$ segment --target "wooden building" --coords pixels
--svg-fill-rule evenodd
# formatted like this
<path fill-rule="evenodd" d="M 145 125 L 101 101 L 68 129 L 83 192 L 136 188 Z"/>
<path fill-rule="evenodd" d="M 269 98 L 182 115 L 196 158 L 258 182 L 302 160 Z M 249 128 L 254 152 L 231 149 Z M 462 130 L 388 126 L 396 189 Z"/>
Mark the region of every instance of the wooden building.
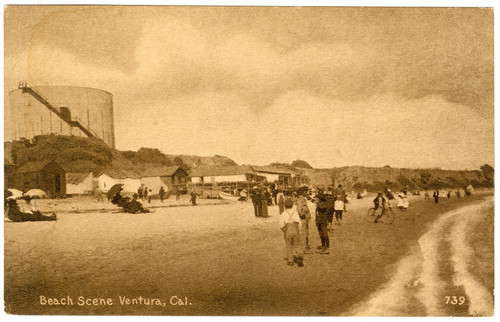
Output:
<path fill-rule="evenodd" d="M 31 189 L 41 189 L 51 198 L 61 198 L 66 196 L 66 173 L 62 167 L 54 161 L 46 162 L 36 161 L 38 162 L 29 162 L 21 166 L 17 171 L 15 188 L 25 192 Z"/>
<path fill-rule="evenodd" d="M 165 191 L 171 191 L 178 190 L 185 193 L 186 189 L 189 175 L 182 167 L 178 166 L 170 166 L 168 167 L 159 167 L 149 168 L 144 171 L 141 177 L 141 184 L 147 188 L 152 190 L 153 194 L 157 194 L 162 186 Z"/>
<path fill-rule="evenodd" d="M 291 170 L 287 170 L 271 166 L 252 166 L 252 169 L 258 174 L 265 177 L 267 182 L 272 183 L 278 183 L 282 188 L 297 187 L 302 185 L 302 179 L 301 175 L 297 172 Z"/>
<path fill-rule="evenodd" d="M 240 189 L 244 188 L 249 189 L 253 184 L 264 181 L 264 177 L 260 176 L 249 166 L 221 166 L 217 167 L 203 167 L 195 169 L 190 172 L 190 177 L 191 183 L 198 193 L 202 194 L 203 198 L 218 198 L 218 190 L 229 192 L 234 191 L 234 189 Z"/>

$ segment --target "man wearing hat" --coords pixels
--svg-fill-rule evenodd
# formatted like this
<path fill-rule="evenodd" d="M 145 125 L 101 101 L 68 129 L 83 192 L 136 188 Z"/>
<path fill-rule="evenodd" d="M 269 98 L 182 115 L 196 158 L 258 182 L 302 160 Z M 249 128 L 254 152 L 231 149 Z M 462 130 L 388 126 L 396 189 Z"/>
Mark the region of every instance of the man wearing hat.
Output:
<path fill-rule="evenodd" d="M 323 254 L 329 254 L 329 248 L 330 244 L 328 232 L 329 214 L 331 208 L 328 201 L 327 196 L 322 192 L 324 191 L 319 191 L 317 196 L 316 219 L 316 223 L 319 234 L 321 241 L 321 246 L 318 246 L 316 252 Z"/>
<path fill-rule="evenodd" d="M 257 186 L 254 186 L 251 192 L 251 197 L 254 208 L 254 212 L 256 217 L 260 217 L 261 215 L 261 210 L 260 212 L 261 204 L 261 194 Z"/>

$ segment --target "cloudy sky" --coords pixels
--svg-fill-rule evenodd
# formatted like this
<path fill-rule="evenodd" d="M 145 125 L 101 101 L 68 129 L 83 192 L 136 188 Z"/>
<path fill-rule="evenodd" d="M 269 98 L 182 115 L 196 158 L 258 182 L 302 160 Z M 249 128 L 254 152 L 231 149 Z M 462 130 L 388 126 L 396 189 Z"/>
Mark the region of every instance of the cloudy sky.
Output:
<path fill-rule="evenodd" d="M 485 163 L 494 164 L 493 11 L 488 9 L 392 8 L 153 7 L 11 7 L 5 10 L 5 88 L 7 92 L 16 88 L 18 81 L 26 79 L 34 85 L 68 85 L 94 87 L 113 93 L 116 143 L 119 150 L 136 150 L 141 147 L 154 147 L 171 154 L 226 155 L 241 164 L 264 164 L 302 159 L 317 167 L 353 165 L 407 167 L 439 167 L 449 169 L 475 169 Z"/>

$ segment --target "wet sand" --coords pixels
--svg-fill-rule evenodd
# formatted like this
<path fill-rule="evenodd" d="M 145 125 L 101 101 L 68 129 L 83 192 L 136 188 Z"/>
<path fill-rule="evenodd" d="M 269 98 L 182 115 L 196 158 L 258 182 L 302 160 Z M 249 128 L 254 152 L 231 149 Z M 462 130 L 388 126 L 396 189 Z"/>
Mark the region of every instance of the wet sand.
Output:
<path fill-rule="evenodd" d="M 471 204 L 480 204 L 484 202 L 483 196 L 476 194 L 469 198 L 442 200 L 439 205 L 420 197 L 412 198 L 408 212 L 396 211 L 396 219 L 392 225 L 374 224 L 366 218 L 366 211 L 371 205 L 370 199 L 352 200 L 342 226 L 334 226 L 335 230 L 331 235 L 331 253 L 327 255 L 314 254 L 305 256 L 305 268 L 289 267 L 283 259 L 285 254 L 283 235 L 277 226 L 278 217 L 276 205 L 270 208 L 270 219 L 254 218 L 252 203 L 234 203 L 222 205 L 202 205 L 191 207 L 156 208 L 154 213 L 137 215 L 109 212 L 74 213 L 58 212 L 58 222 L 26 223 L 5 223 L 5 289 L 6 311 L 15 314 L 65 314 L 192 315 L 320 315 L 338 316 L 350 312 L 357 304 L 365 302 L 393 277 L 400 260 L 409 255 L 419 239 L 442 213 Z M 487 238 L 476 242 L 475 248 L 482 249 L 484 263 L 477 263 L 473 273 L 487 285 L 491 279 L 492 273 L 493 234 Z M 158 298 L 161 305 L 119 304 L 126 298 Z M 40 305 L 40 295 L 49 298 L 71 298 L 74 305 Z M 111 299 L 114 305 L 78 305 L 79 296 L 87 298 Z M 315 224 L 311 221 L 310 238 L 313 248 L 320 243 Z M 457 311 L 456 315 L 468 315 L 468 312 Z M 414 310 L 416 315 L 424 311 Z"/>

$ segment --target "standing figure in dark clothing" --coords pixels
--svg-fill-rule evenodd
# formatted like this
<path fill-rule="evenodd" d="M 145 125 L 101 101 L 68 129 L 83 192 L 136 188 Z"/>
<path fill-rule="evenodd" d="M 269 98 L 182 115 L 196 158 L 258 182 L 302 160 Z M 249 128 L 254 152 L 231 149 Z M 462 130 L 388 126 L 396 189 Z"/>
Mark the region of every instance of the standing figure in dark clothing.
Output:
<path fill-rule="evenodd" d="M 148 189 L 145 185 L 143 192 L 143 199 L 146 200 L 148 196 Z"/>
<path fill-rule="evenodd" d="M 321 241 L 321 246 L 318 246 L 316 252 L 323 254 L 329 254 L 329 248 L 330 244 L 328 232 L 328 220 L 329 206 L 328 201 L 326 195 L 321 192 L 317 195 L 316 219 L 316 223 L 319 234 Z"/>
<path fill-rule="evenodd" d="M 254 186 L 251 192 L 251 197 L 254 208 L 255 216 L 257 217 L 261 217 L 261 193 L 258 187 L 256 186 Z"/>
<path fill-rule="evenodd" d="M 276 197 L 277 200 L 276 204 L 278 205 L 279 209 L 279 214 L 283 213 L 283 212 L 285 209 L 284 205 L 285 197 L 283 191 L 283 189 L 280 189 Z"/>
<path fill-rule="evenodd" d="M 194 207 L 196 204 L 196 198 L 197 196 L 195 191 L 193 190 L 192 189 L 190 194 L 191 198 L 191 202 Z"/>
<path fill-rule="evenodd" d="M 165 190 L 164 189 L 162 185 L 159 191 L 159 196 L 162 203 L 163 203 L 164 198 L 165 194 Z"/>
<path fill-rule="evenodd" d="M 435 203 L 438 203 L 439 201 L 439 192 L 438 190 L 434 190 L 433 196 L 435 200 Z"/>
<path fill-rule="evenodd" d="M 143 188 L 141 187 L 139 187 L 137 192 L 138 196 L 138 198 L 142 199 L 143 195 Z"/>
<path fill-rule="evenodd" d="M 269 217 L 268 212 L 268 200 L 270 195 L 266 188 L 264 186 L 261 191 L 261 200 L 260 211 L 261 217 Z"/>

